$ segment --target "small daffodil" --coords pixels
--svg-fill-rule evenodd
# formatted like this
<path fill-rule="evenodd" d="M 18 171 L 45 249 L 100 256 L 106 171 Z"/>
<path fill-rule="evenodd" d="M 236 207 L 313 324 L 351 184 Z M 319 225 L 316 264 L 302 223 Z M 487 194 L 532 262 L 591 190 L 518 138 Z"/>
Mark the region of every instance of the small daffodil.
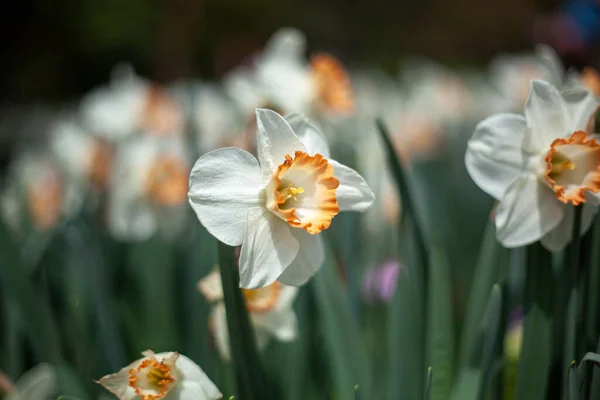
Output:
<path fill-rule="evenodd" d="M 334 216 L 345 210 L 364 211 L 372 204 L 374 196 L 364 179 L 355 171 L 329 158 L 329 148 L 321 133 L 302 116 L 294 114 L 283 117 L 271 110 L 259 109 L 257 113 L 257 144 L 258 160 L 248 152 L 234 148 L 223 148 L 206 154 L 195 163 L 190 176 L 189 200 L 201 223 L 219 240 L 231 246 L 242 245 L 240 260 L 240 285 L 250 289 L 268 286 L 277 280 L 295 286 L 303 284 L 313 275 L 323 262 L 324 254 L 322 239 L 318 234 L 329 227 Z"/>
<path fill-rule="evenodd" d="M 573 234 L 574 206 L 583 206 L 581 228 L 582 235 L 589 228 L 596 210 L 600 187 L 600 145 L 595 136 L 590 133 L 592 122 L 599 104 L 593 95 L 581 88 L 574 88 L 561 92 L 549 83 L 542 81 L 532 81 L 529 96 L 525 106 L 525 115 L 501 114 L 490 117 L 479 124 L 468 144 L 465 161 L 468 172 L 477 185 L 500 202 L 496 211 L 495 222 L 499 241 L 507 247 L 523 246 L 540 240 L 543 245 L 550 250 L 560 250 L 569 242 Z"/>
<path fill-rule="evenodd" d="M 188 358 L 175 352 L 168 352 L 155 354 L 148 350 L 142 353 L 144 357 L 133 362 L 116 373 L 104 376 L 97 382 L 121 400 L 214 400 L 222 398 L 222 394 L 201 368 Z"/>
<path fill-rule="evenodd" d="M 272 337 L 281 342 L 289 342 L 295 340 L 297 336 L 297 319 L 292 306 L 299 288 L 284 285 L 276 281 L 266 287 L 258 289 L 242 289 L 242 291 L 253 327 L 258 348 L 263 349 Z M 231 356 L 228 330 L 220 273 L 216 270 L 198 282 L 198 287 L 208 301 L 215 304 L 210 316 L 210 322 L 218 351 L 223 359 L 230 360 Z"/>

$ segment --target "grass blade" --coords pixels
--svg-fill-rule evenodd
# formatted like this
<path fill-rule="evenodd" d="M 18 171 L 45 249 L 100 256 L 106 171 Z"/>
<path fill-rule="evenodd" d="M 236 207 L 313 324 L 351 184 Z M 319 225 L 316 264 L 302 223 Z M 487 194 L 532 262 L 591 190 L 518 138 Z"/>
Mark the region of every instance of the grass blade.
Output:
<path fill-rule="evenodd" d="M 486 398 L 486 396 L 493 389 L 491 383 L 492 371 L 494 364 L 494 357 L 500 341 L 503 340 L 502 324 L 501 324 L 503 312 L 502 307 L 502 294 L 499 286 L 494 284 L 488 304 L 487 326 L 482 355 L 481 375 L 479 385 L 478 398 L 482 400 Z"/>

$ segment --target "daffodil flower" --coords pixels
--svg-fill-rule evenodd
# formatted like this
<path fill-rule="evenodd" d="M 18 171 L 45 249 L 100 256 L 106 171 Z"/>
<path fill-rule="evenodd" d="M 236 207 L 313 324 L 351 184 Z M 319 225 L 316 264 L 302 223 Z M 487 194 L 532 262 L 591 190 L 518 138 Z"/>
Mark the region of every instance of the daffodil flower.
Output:
<path fill-rule="evenodd" d="M 318 130 L 297 113 L 283 117 L 271 110 L 257 109 L 257 144 L 258 160 L 248 152 L 234 148 L 222 148 L 206 154 L 195 163 L 190 176 L 189 200 L 200 221 L 214 237 L 231 246 L 242 245 L 240 259 L 240 285 L 250 289 L 268 286 L 276 280 L 295 287 L 306 282 L 322 264 L 324 256 L 322 239 L 318 234 L 329 227 L 333 217 L 343 210 L 364 211 L 372 204 L 374 196 L 364 179 L 355 171 L 329 158 L 328 144 Z"/>
<path fill-rule="evenodd" d="M 276 281 L 266 287 L 257 289 L 241 289 L 253 328 L 258 349 L 264 349 L 272 337 L 282 342 L 289 342 L 295 340 L 297 336 L 297 319 L 292 306 L 298 292 L 298 288 L 281 284 L 280 282 Z M 210 317 L 210 323 L 218 351 L 223 359 L 230 360 L 231 356 L 229 336 L 220 272 L 216 270 L 198 282 L 198 287 L 208 301 L 214 304 Z"/>
<path fill-rule="evenodd" d="M 581 88 L 572 88 L 561 93 L 548 82 L 533 80 L 525 107 L 525 115 L 509 114 L 494 115 L 479 124 L 468 144 L 465 161 L 468 172 L 478 186 L 500 202 L 497 208 L 495 220 L 498 240 L 506 247 L 523 246 L 540 240 L 548 250 L 561 250 L 572 238 L 574 206 L 583 205 L 581 229 L 582 234 L 589 228 L 596 210 L 600 187 L 600 145 L 595 136 L 588 133 L 599 103 L 592 94 Z"/>
<path fill-rule="evenodd" d="M 121 400 L 213 400 L 222 398 L 222 394 L 201 368 L 188 358 L 175 352 L 167 352 L 155 354 L 148 350 L 142 353 L 144 357 L 135 361 L 116 373 L 106 375 L 97 382 Z"/>

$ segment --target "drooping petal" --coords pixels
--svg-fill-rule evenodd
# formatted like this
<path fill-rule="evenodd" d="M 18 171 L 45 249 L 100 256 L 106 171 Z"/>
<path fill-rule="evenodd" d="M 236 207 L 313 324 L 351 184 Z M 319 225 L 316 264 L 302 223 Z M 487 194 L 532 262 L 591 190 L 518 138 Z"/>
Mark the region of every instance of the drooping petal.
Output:
<path fill-rule="evenodd" d="M 190 395 L 189 399 L 206 400 L 220 399 L 223 396 L 215 385 L 201 368 L 186 356 L 180 355 L 176 362 L 176 366 L 181 376 L 182 384 L 178 386 L 191 395 L 195 394 L 195 397 Z M 189 397 L 180 397 L 180 399 L 186 399 Z"/>
<path fill-rule="evenodd" d="M 265 330 L 274 336 L 279 340 L 285 342 L 293 341 L 297 337 L 298 329 L 296 316 L 292 308 L 284 310 L 275 310 L 265 313 L 253 313 L 251 318 L 253 323 L 258 330 Z"/>
<path fill-rule="evenodd" d="M 527 155 L 522 152 L 522 142 L 528 130 L 526 119 L 522 116 L 515 114 L 499 114 L 486 119 L 478 124 L 472 137 L 468 143 L 465 158 L 466 168 L 474 182 L 483 190 L 497 200 L 501 199 L 507 187 L 520 173 L 524 166 Z"/>
<path fill-rule="evenodd" d="M 571 119 L 565 102 L 558 90 L 548 82 L 537 80 L 531 81 L 530 91 L 525 106 L 525 116 L 531 131 L 525 138 L 524 145 L 526 149 L 533 152 L 542 151 L 555 139 L 566 136 L 572 133 L 571 128 Z"/>
<path fill-rule="evenodd" d="M 291 263 L 295 259 L 299 249 L 299 242 L 291 233 L 291 228 L 282 220 L 265 208 L 253 208 L 248 210 L 246 221 L 246 228 L 239 261 L 240 269 L 240 286 L 247 289 L 254 289 L 264 287 L 274 282 Z"/>
<path fill-rule="evenodd" d="M 364 211 L 371 206 L 375 198 L 373 193 L 363 177 L 354 170 L 333 160 L 328 160 L 334 169 L 334 175 L 339 181 L 339 185 L 336 191 L 336 198 L 341 211 Z"/>
<path fill-rule="evenodd" d="M 564 249 L 567 244 L 571 241 L 573 234 L 574 213 L 575 209 L 573 205 L 567 205 L 565 208 L 565 214 L 559 225 L 558 225 L 544 236 L 541 240 L 542 245 L 547 249 L 551 251 L 560 251 Z M 597 211 L 597 207 L 589 204 L 583 204 L 580 234 L 583 235 L 589 229 L 594 219 L 594 217 Z"/>
<path fill-rule="evenodd" d="M 496 211 L 496 219 L 497 237 L 501 244 L 507 247 L 518 247 L 535 242 L 558 225 L 564 216 L 564 205 L 556 199 L 553 192 L 534 175 L 526 175 L 517 178 L 509 185 Z"/>
<path fill-rule="evenodd" d="M 323 239 L 318 235 L 312 235 L 303 230 L 297 229 L 292 229 L 292 233 L 301 246 L 296 257 L 293 261 L 277 279 L 282 283 L 291 286 L 300 286 L 304 284 L 313 276 L 323 263 L 324 259 L 324 248 Z"/>
<path fill-rule="evenodd" d="M 285 115 L 285 119 L 296 134 L 301 142 L 305 147 L 309 155 L 314 155 L 318 153 L 322 155 L 326 158 L 330 158 L 329 147 L 327 141 L 320 131 L 305 118 L 302 114 L 296 113 Z"/>
<path fill-rule="evenodd" d="M 258 162 L 251 154 L 242 150 L 233 148 L 224 148 L 207 153 L 197 161 L 191 172 L 189 186 L 189 200 L 191 205 L 203 226 L 214 236 L 219 240 L 231 246 L 241 245 L 243 238 L 247 210 L 252 207 L 257 207 L 262 205 L 260 193 L 262 189 L 262 182 Z"/>
<path fill-rule="evenodd" d="M 599 106 L 600 105 L 595 95 L 581 87 L 573 87 L 562 92 L 562 95 L 566 103 L 571 119 L 570 134 L 575 131 L 585 131 L 591 133 L 590 124 L 594 122 L 595 113 Z"/>
<path fill-rule="evenodd" d="M 285 119 L 274 111 L 266 109 L 256 109 L 257 127 L 257 151 L 264 182 L 268 182 L 279 165 L 283 163 L 286 155 L 293 155 L 297 150 L 306 151 L 306 149 Z"/>

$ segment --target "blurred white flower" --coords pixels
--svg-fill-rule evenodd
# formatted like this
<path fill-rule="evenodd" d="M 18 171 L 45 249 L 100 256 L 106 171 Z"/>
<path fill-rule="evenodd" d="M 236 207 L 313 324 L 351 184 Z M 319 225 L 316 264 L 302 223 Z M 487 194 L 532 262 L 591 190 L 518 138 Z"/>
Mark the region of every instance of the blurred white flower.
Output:
<path fill-rule="evenodd" d="M 44 399 L 56 398 L 59 390 L 58 379 L 55 369 L 49 364 L 44 364 L 37 365 L 22 375 L 17 381 L 12 392 L 5 397 L 5 400 L 21 400 Z"/>
<path fill-rule="evenodd" d="M 146 81 L 136 75 L 131 67 L 126 65 L 118 65 L 113 72 L 113 76 L 109 84 L 98 88 L 89 93 L 82 99 L 80 111 L 85 129 L 92 133 L 112 142 L 122 140 L 128 136 L 140 132 L 160 136 L 179 134 L 183 131 L 184 118 L 181 108 L 176 102 L 164 89 L 157 85 Z"/>
<path fill-rule="evenodd" d="M 297 336 L 297 319 L 292 306 L 298 291 L 297 287 L 287 286 L 277 281 L 261 289 L 242 289 L 242 291 L 249 314 L 250 320 L 253 326 L 258 349 L 264 349 L 272 336 L 282 342 L 289 342 L 295 340 Z M 229 336 L 220 273 L 216 270 L 198 282 L 198 287 L 208 301 L 215 304 L 209 317 L 217 347 L 222 358 L 231 360 Z"/>
<path fill-rule="evenodd" d="M 92 186 L 98 189 L 105 189 L 109 181 L 112 155 L 112 149 L 106 141 L 92 136 L 81 128 L 74 119 L 62 118 L 57 121 L 50 130 L 50 148 L 65 172 L 72 179 L 84 186 Z"/>
<path fill-rule="evenodd" d="M 571 88 L 561 93 L 549 83 L 542 81 L 533 81 L 525 108 L 525 115 L 509 114 L 494 115 L 479 124 L 468 144 L 465 161 L 468 172 L 477 185 L 500 202 L 497 208 L 495 220 L 498 240 L 506 247 L 515 247 L 525 245 L 540 240 L 548 250 L 560 250 L 571 240 L 575 205 L 583 205 L 581 229 L 582 235 L 589 228 L 597 208 L 600 185 L 600 145 L 594 137 L 586 132 L 589 123 L 594 117 L 599 103 L 593 95 L 581 88 Z"/>
<path fill-rule="evenodd" d="M 176 237 L 185 226 L 186 210 L 185 204 L 188 187 L 189 164 L 184 140 L 179 137 L 160 138 L 141 136 L 121 144 L 117 153 L 109 199 L 109 230 L 118 238 L 129 240 L 145 240 L 157 232 L 168 238 Z"/>
<path fill-rule="evenodd" d="M 30 151 L 20 154 L 11 166 L 8 181 L 3 189 L 0 202 L 2 215 L 8 225 L 16 231 L 22 231 L 24 224 L 29 224 L 36 230 L 43 231 L 54 227 L 62 217 L 69 218 L 79 210 L 83 199 L 83 194 L 80 187 L 63 174 L 57 164 L 48 154 L 34 151 Z"/>
<path fill-rule="evenodd" d="M 321 133 L 302 116 L 294 114 L 283 117 L 271 110 L 260 109 L 256 111 L 258 159 L 243 150 L 232 148 L 219 149 L 205 155 L 196 162 L 190 176 L 189 200 L 200 221 L 214 237 L 231 246 L 242 245 L 240 261 L 240 285 L 245 288 L 265 287 L 277 280 L 285 284 L 297 286 L 306 282 L 322 264 L 324 256 L 322 239 L 317 234 L 328 228 L 333 217 L 341 210 L 364 211 L 372 204 L 374 196 L 364 179 L 355 171 L 329 158 L 329 148 Z"/>
<path fill-rule="evenodd" d="M 314 54 L 309 63 L 305 56 L 306 40 L 302 31 L 291 28 L 282 28 L 273 34 L 262 53 L 256 59 L 253 68 L 243 67 L 232 72 L 225 80 L 225 86 L 232 98 L 238 100 L 247 113 L 256 108 L 268 106 L 283 112 L 324 113 L 348 113 L 354 108 L 349 78 L 341 63 L 329 54 Z"/>
<path fill-rule="evenodd" d="M 142 353 L 144 357 L 133 362 L 116 373 L 104 376 L 97 382 L 121 400 L 214 400 L 222 398 L 222 394 L 201 368 L 188 358 L 175 352 L 165 352 L 156 354 L 148 350 Z"/>

